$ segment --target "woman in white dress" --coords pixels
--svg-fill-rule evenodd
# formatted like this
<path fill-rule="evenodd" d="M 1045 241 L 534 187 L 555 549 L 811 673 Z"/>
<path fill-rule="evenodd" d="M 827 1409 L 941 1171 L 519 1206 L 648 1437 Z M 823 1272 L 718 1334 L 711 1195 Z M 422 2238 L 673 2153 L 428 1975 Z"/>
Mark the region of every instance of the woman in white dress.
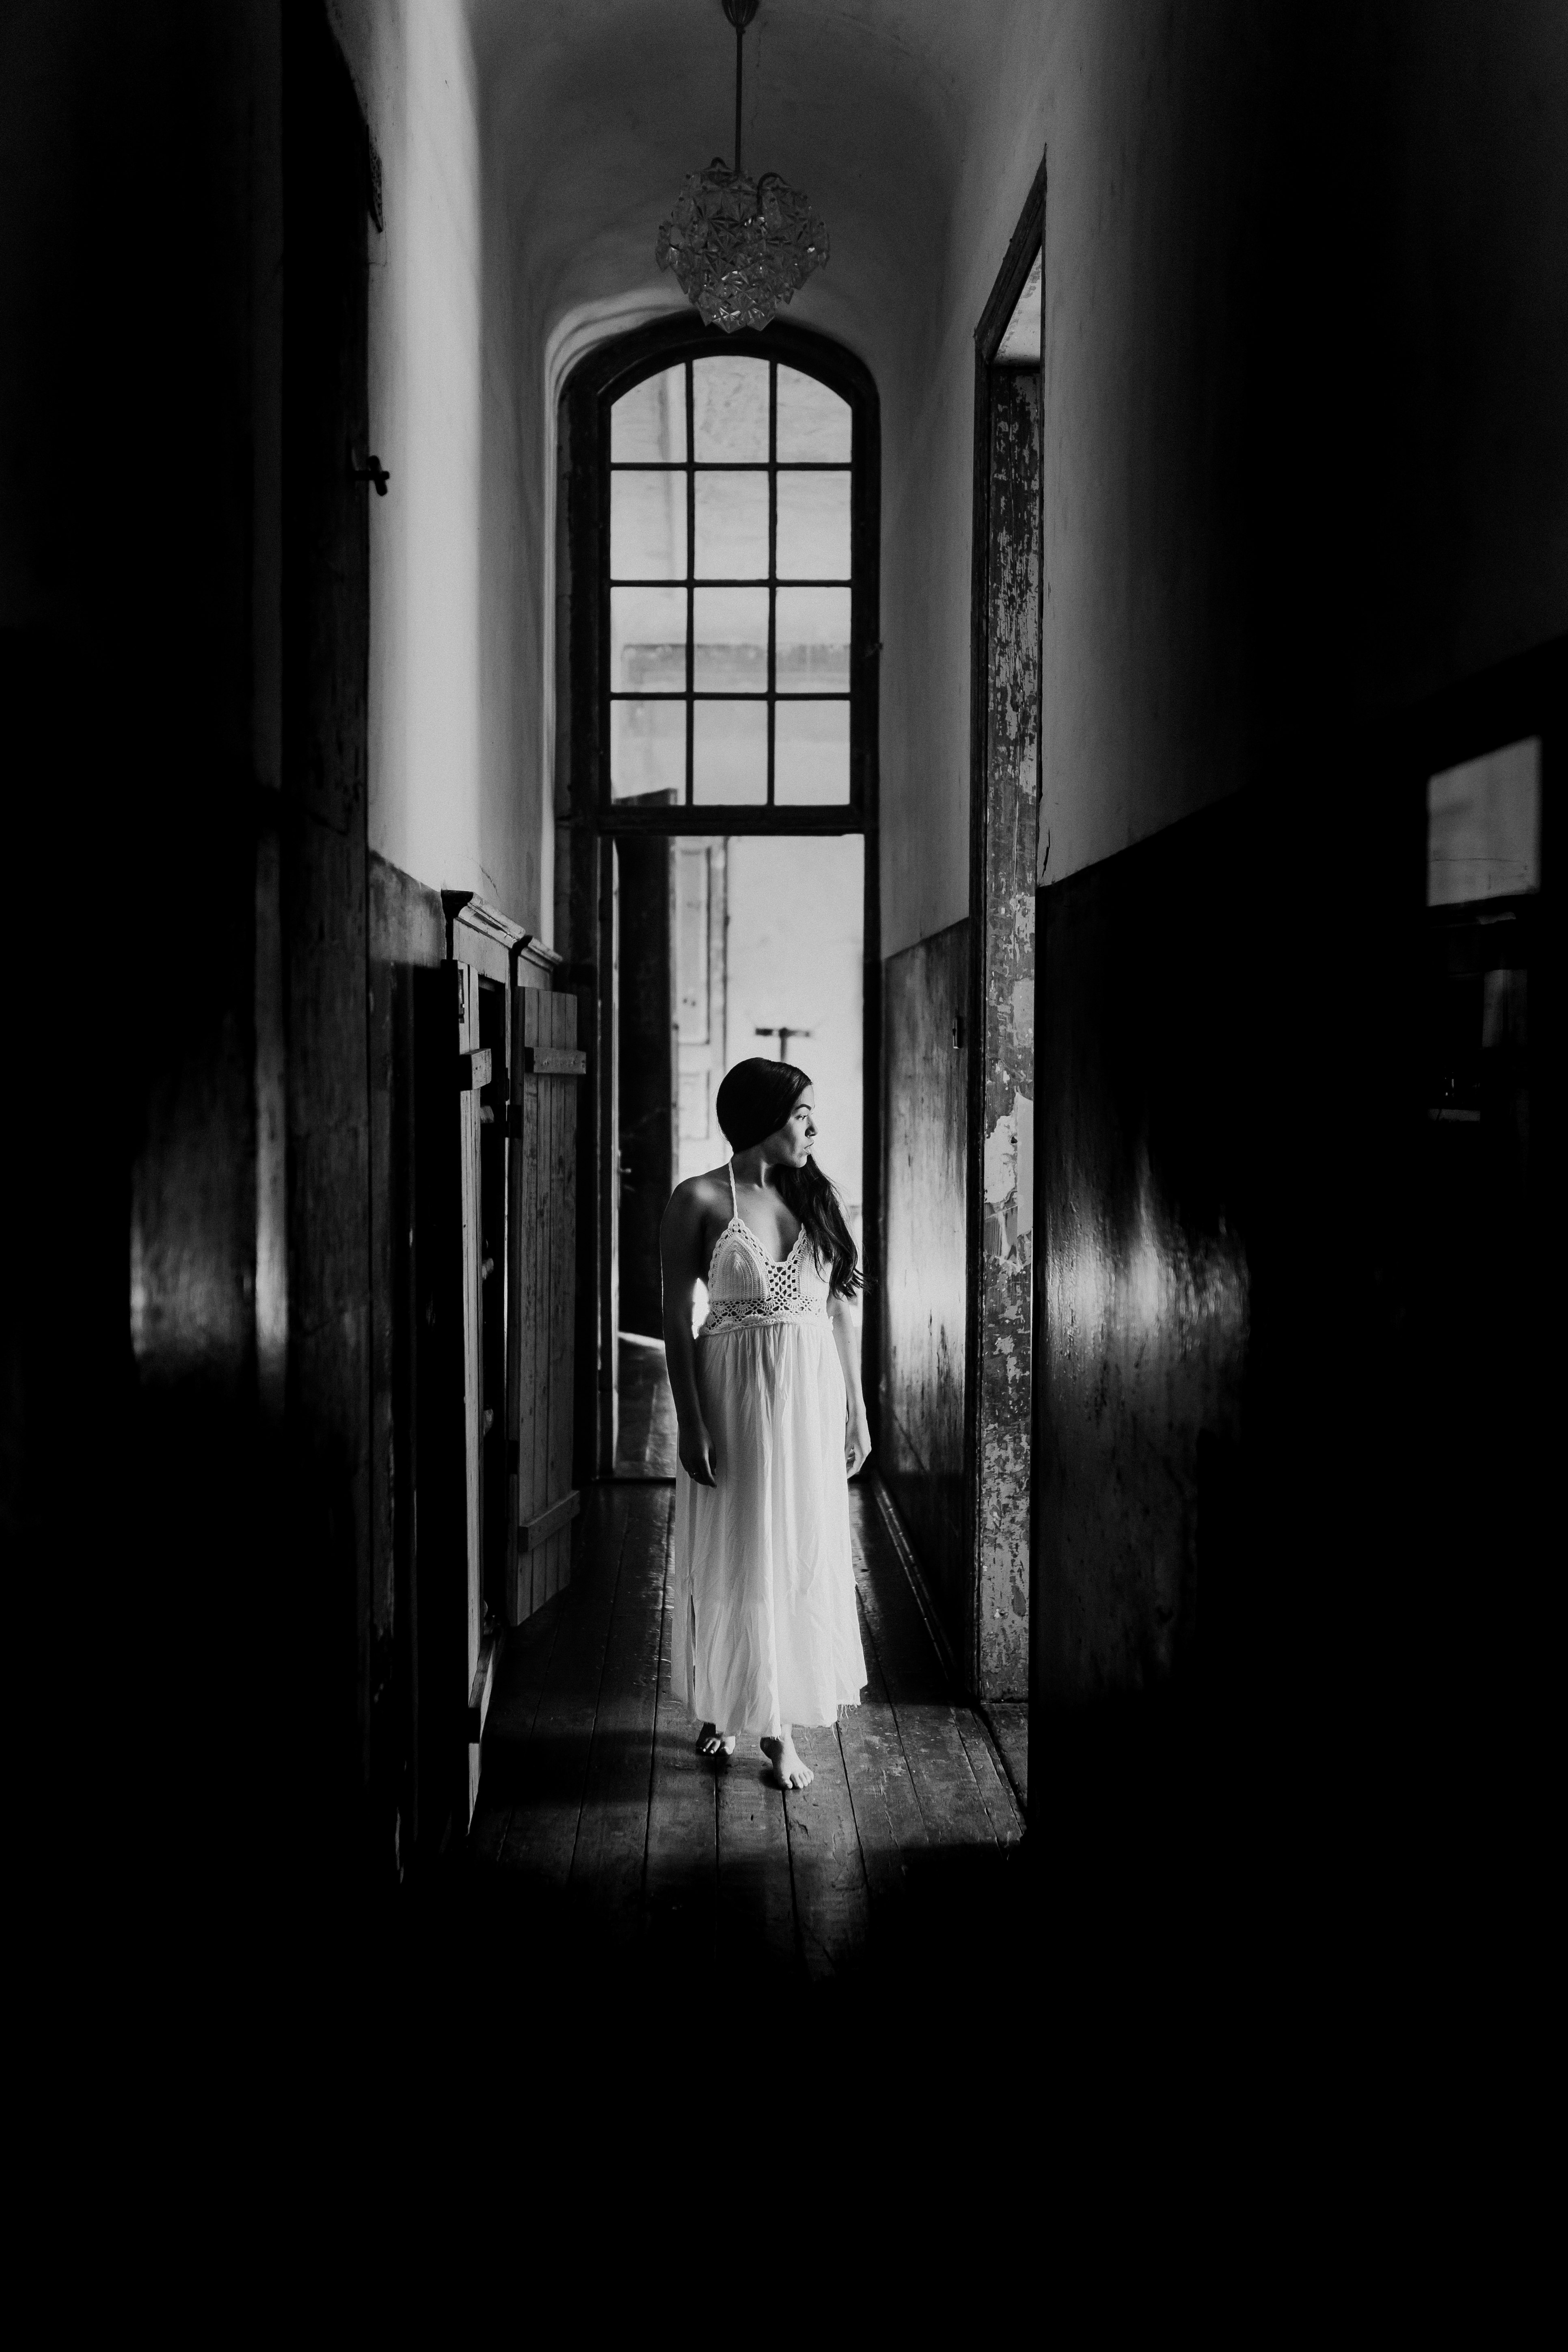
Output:
<path fill-rule="evenodd" d="M 836 1191 L 810 1156 L 816 1131 L 812 1082 L 795 1066 L 757 1058 L 736 1065 L 720 1086 L 715 1108 L 733 1154 L 729 1164 L 679 1184 L 661 1224 L 665 1344 L 679 1433 L 674 1542 L 673 1686 L 701 1721 L 699 1752 L 731 1754 L 740 1733 L 757 1735 L 779 1788 L 805 1788 L 813 1776 L 795 1752 L 793 1726 L 833 1724 L 842 1706 L 858 1703 L 866 1679 L 851 1561 L 847 1484 L 870 1453 L 852 1302 L 862 1283 Z M 694 1341 L 691 1307 L 697 1280 L 706 1280 L 710 1310 Z"/>

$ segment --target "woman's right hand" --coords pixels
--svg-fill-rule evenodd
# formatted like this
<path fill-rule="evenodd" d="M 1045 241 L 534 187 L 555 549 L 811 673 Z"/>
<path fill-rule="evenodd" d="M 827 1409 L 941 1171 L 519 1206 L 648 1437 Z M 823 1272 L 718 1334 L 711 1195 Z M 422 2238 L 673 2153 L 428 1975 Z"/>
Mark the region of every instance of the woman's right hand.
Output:
<path fill-rule="evenodd" d="M 679 1457 L 682 1467 L 696 1483 L 710 1487 L 716 1486 L 715 1463 L 712 1443 L 705 1423 L 699 1420 L 692 1427 L 680 1426 L 679 1439 Z"/>

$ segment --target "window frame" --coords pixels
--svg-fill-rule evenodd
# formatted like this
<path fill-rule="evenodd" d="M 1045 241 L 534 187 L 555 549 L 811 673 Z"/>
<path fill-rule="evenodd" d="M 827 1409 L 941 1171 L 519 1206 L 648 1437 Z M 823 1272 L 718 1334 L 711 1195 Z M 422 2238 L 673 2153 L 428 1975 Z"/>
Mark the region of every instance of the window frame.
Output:
<path fill-rule="evenodd" d="M 879 408 L 874 383 L 861 361 L 828 339 L 779 320 L 763 332 L 724 336 L 691 314 L 659 322 L 589 353 L 571 373 L 563 398 L 563 456 L 568 474 L 566 553 L 570 572 L 570 814 L 606 834 L 848 834 L 876 831 L 879 583 Z M 610 555 L 611 411 L 616 400 L 675 364 L 721 354 L 774 361 L 818 381 L 847 402 L 851 411 L 850 655 L 847 695 L 779 695 L 772 676 L 763 697 L 767 704 L 846 699 L 849 709 L 849 799 L 837 803 L 638 803 L 611 800 Z M 691 683 L 694 649 L 688 638 L 688 688 L 671 700 L 703 699 Z M 773 484 L 781 468 L 775 456 L 754 465 Z M 689 446 L 683 469 L 693 483 L 700 467 Z M 772 552 L 767 581 L 744 583 L 776 588 Z M 696 554 L 688 538 L 688 580 Z"/>

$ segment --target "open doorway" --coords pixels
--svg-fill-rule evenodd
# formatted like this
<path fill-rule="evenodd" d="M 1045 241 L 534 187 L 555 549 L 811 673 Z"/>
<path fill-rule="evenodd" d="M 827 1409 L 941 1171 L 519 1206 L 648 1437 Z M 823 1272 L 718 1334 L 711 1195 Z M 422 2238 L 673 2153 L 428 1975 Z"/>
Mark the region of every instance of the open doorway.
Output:
<path fill-rule="evenodd" d="M 713 1108 L 724 1070 L 750 1055 L 789 1060 L 811 1073 L 822 1133 L 816 1157 L 837 1185 L 858 1248 L 864 1225 L 864 844 L 860 835 L 694 835 L 625 838 L 616 845 L 614 897 L 616 1076 L 611 1212 L 615 1225 L 615 1475 L 671 1478 L 677 1470 L 676 1426 L 664 1361 L 658 1229 L 673 1184 L 724 1162 L 728 1151 Z"/>

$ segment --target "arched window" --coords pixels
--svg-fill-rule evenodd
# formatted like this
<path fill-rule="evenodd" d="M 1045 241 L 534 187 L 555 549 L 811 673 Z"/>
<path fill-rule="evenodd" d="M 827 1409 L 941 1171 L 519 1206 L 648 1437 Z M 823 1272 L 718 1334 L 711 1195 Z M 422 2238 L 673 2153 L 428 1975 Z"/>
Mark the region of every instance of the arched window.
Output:
<path fill-rule="evenodd" d="M 584 363 L 572 384 L 574 708 L 582 719 L 584 655 L 597 682 L 591 731 L 574 725 L 574 794 L 579 817 L 587 798 L 606 829 L 862 831 L 874 810 L 878 408 L 868 375 L 847 352 L 797 330 L 725 338 L 680 321 L 645 332 Z"/>

